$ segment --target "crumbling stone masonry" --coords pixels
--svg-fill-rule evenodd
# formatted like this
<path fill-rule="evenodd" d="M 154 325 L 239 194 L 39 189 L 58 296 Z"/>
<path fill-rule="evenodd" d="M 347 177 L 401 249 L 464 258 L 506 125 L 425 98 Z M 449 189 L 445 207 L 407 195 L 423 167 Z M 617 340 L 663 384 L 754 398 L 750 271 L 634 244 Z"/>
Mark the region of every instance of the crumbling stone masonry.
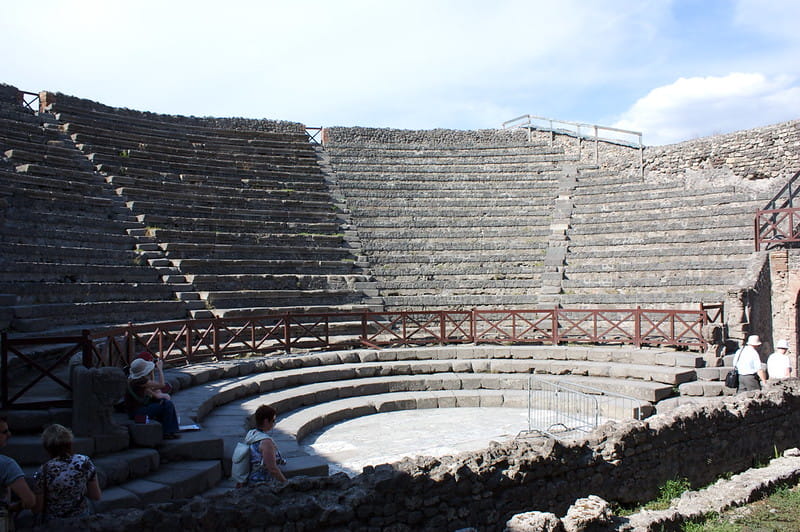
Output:
<path fill-rule="evenodd" d="M 342 474 L 324 478 L 297 477 L 282 487 L 261 486 L 233 491 L 219 496 L 153 505 L 144 510 L 122 511 L 65 524 L 76 529 L 135 531 L 174 529 L 198 530 L 249 529 L 280 531 L 343 530 L 454 530 L 473 526 L 479 530 L 502 530 L 507 520 L 515 514 L 536 510 L 563 515 L 575 500 L 593 494 L 612 502 L 637 503 L 656 498 L 659 485 L 677 477 L 687 477 L 695 487 L 703 486 L 726 474 L 741 472 L 800 442 L 800 381 L 792 380 L 762 392 L 722 398 L 702 405 L 686 405 L 646 420 L 606 424 L 582 442 L 564 443 L 549 439 L 532 439 L 492 445 L 484 450 L 451 457 L 408 459 L 396 464 L 368 468 L 353 480 Z"/>

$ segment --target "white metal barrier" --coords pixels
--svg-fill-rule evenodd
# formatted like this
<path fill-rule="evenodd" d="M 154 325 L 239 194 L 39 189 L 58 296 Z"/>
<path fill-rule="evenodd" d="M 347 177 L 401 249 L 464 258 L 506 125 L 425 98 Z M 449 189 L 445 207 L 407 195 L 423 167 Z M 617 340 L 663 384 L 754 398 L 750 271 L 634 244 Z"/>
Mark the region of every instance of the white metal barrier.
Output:
<path fill-rule="evenodd" d="M 539 434 L 559 438 L 573 436 L 578 432 L 590 432 L 607 420 L 634 419 L 642 419 L 650 414 L 651 406 L 636 398 L 562 380 L 557 381 L 530 376 L 528 382 L 528 429 L 520 434 Z"/>

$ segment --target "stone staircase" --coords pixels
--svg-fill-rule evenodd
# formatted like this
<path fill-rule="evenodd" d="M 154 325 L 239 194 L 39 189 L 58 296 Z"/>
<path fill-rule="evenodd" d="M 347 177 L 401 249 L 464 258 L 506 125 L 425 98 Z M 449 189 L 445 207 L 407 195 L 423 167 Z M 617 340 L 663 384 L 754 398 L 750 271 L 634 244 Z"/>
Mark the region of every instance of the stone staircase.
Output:
<path fill-rule="evenodd" d="M 185 120 L 178 123 L 171 117 L 123 111 L 59 95 L 50 108 L 58 116 L 65 131 L 144 226 L 145 236 L 153 238 L 153 250 L 163 253 L 150 264 L 163 269 L 162 277 L 187 283 L 187 288 L 175 292 L 183 301 L 202 303 L 190 311 L 193 317 L 237 315 L 290 309 L 323 312 L 369 308 L 379 309 L 381 304 L 363 293 L 372 285 L 359 260 L 358 240 L 350 237 L 347 220 L 337 213 L 314 150 L 299 123 L 284 131 L 263 131 L 202 126 Z"/>
<path fill-rule="evenodd" d="M 752 215 L 765 199 L 730 188 L 689 188 L 681 181 L 655 182 L 629 177 L 623 178 L 587 168 L 579 173 L 572 200 L 574 205 L 567 234 L 568 246 L 563 271 L 562 292 L 557 301 L 565 307 L 620 306 L 664 306 L 672 308 L 691 308 L 702 302 L 711 303 L 724 301 L 727 290 L 743 278 L 753 257 L 752 232 Z"/>
<path fill-rule="evenodd" d="M 387 307 L 396 310 L 420 310 L 500 306 L 517 308 L 537 306 L 544 257 L 547 250 L 551 208 L 557 189 L 558 171 L 556 164 L 564 155 L 546 146 L 532 145 L 511 136 L 501 139 L 470 139 L 426 142 L 420 132 L 397 133 L 398 139 L 380 143 L 381 130 L 358 130 L 359 138 L 338 140 L 334 128 L 325 147 L 377 283 L 377 290 Z"/>
<path fill-rule="evenodd" d="M 20 332 L 36 333 L 41 331 L 117 324 L 132 321 L 153 321 L 186 317 L 186 304 L 175 300 L 173 287 L 165 285 L 154 270 L 145 263 L 146 253 L 128 233 L 141 225 L 105 185 L 103 178 L 94 172 L 89 162 L 59 130 L 52 117 L 5 113 L 0 118 L 0 182 L 1 213 L 0 238 L 4 248 L 0 278 L 0 293 L 4 294 L 1 326 Z"/>

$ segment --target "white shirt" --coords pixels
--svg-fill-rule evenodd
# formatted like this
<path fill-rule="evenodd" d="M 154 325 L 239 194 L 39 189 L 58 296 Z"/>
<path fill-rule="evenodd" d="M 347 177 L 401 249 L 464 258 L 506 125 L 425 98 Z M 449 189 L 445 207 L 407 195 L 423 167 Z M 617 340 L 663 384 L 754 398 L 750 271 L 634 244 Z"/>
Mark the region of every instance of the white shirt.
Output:
<path fill-rule="evenodd" d="M 740 375 L 751 375 L 755 374 L 765 366 L 761 361 L 759 354 L 753 346 L 747 345 L 740 350 L 735 366 Z"/>
<path fill-rule="evenodd" d="M 769 356 L 767 363 L 767 370 L 769 379 L 772 380 L 787 378 L 787 372 L 791 367 L 789 357 L 782 353 L 776 351 Z"/>

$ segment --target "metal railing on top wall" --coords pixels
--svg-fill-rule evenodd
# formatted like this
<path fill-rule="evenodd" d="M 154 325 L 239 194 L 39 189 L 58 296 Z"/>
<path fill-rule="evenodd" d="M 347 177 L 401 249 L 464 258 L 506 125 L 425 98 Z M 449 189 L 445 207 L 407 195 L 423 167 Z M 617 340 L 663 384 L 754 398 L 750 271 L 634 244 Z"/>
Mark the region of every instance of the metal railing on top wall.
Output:
<path fill-rule="evenodd" d="M 578 141 L 578 160 L 582 153 L 581 139 L 594 141 L 594 162 L 599 165 L 599 142 L 606 142 L 635 148 L 639 149 L 640 172 L 643 176 L 644 169 L 642 133 L 640 132 L 605 126 L 559 120 L 526 114 L 504 122 L 501 126 L 505 129 L 522 128 L 527 129 L 529 142 L 531 138 L 531 131 L 535 129 L 542 131 L 550 132 L 550 144 L 553 145 L 555 135 L 560 134 L 575 137 Z M 625 137 L 604 134 L 600 132 L 620 133 Z"/>
<path fill-rule="evenodd" d="M 68 384 L 54 369 L 79 352 L 85 366 L 127 366 L 139 351 L 148 350 L 174 365 L 213 361 L 249 354 L 289 353 L 293 350 L 460 344 L 556 344 L 565 343 L 619 344 L 642 346 L 669 346 L 703 351 L 708 347 L 703 332 L 705 325 L 722 323 L 723 309 L 720 305 L 701 306 L 698 310 L 650 309 L 635 308 L 619 309 L 452 310 L 345 313 L 289 313 L 258 316 L 173 321 L 133 325 L 93 332 L 86 330 L 79 336 L 62 337 L 14 338 L 3 332 L 0 361 L 0 408 L 12 408 L 23 402 L 28 408 L 32 402 L 23 399 L 28 390 L 45 378 L 53 380 L 67 392 L 72 392 Z M 50 355 L 51 364 L 44 364 L 35 357 L 26 355 L 23 349 L 59 345 L 63 348 L 59 353 Z M 34 374 L 9 380 L 10 363 L 13 356 L 16 367 L 18 375 Z"/>
<path fill-rule="evenodd" d="M 800 177 L 800 170 L 791 177 L 787 183 L 764 208 L 757 211 L 754 219 L 755 247 L 756 251 L 760 251 L 763 244 L 783 244 L 795 242 L 800 242 L 800 206 L 795 206 L 797 196 L 800 195 L 800 186 L 797 182 Z"/>

